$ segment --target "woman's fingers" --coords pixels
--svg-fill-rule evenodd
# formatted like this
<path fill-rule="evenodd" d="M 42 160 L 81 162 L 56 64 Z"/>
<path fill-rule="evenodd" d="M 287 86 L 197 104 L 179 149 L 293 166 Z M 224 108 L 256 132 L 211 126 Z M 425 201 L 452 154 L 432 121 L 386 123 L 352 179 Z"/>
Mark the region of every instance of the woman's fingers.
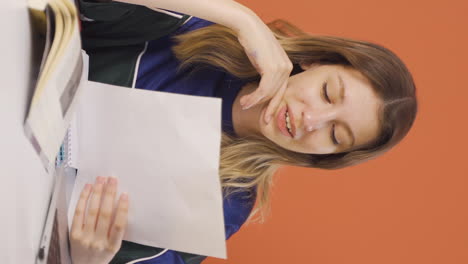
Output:
<path fill-rule="evenodd" d="M 117 207 L 117 210 L 114 221 L 110 230 L 109 237 L 109 245 L 111 249 L 116 251 L 120 248 L 121 244 L 127 225 L 128 217 L 128 213 L 129 203 L 128 194 L 124 193 L 120 195 Z"/>
<path fill-rule="evenodd" d="M 71 251 L 71 255 L 74 263 L 109 263 L 119 249 L 121 245 L 122 240 L 127 223 L 128 207 L 128 200 L 127 195 L 122 195 L 116 209 L 114 205 L 117 189 L 117 179 L 113 178 L 97 177 L 96 181 L 94 185 L 88 184 L 85 186 L 78 201 L 73 220 L 70 243 Z M 115 214 L 114 222 L 112 219 Z"/>
<path fill-rule="evenodd" d="M 90 184 L 86 184 L 81 193 L 75 209 L 75 212 L 72 223 L 71 234 L 72 238 L 77 239 L 81 234 L 83 227 L 84 219 L 86 208 L 87 202 L 91 192 L 91 186 Z"/>
<path fill-rule="evenodd" d="M 271 101 L 269 103 L 266 112 L 265 110 L 264 120 L 267 125 L 271 120 L 272 116 L 275 112 L 281 101 L 286 90 L 287 84 L 286 82 L 280 89 L 273 97 Z"/>
<path fill-rule="evenodd" d="M 114 209 L 114 205 L 117 188 L 117 179 L 113 177 L 109 177 L 105 185 L 103 194 L 102 201 L 97 220 L 96 229 L 96 237 L 103 240 L 106 240 L 109 232 L 109 228 L 111 224 Z"/>
<path fill-rule="evenodd" d="M 260 82 L 259 87 L 257 87 L 255 91 L 247 95 L 245 95 L 241 98 L 240 102 L 243 110 L 246 110 L 259 103 L 262 99 L 266 97 L 268 93 L 267 87 L 271 85 L 264 83 L 266 83 L 272 82 L 267 79 L 267 77 L 262 77 L 261 81 Z"/>
<path fill-rule="evenodd" d="M 247 95 L 244 95 L 241 99 L 241 105 L 244 110 L 248 109 L 253 106 L 257 105 L 271 99 L 265 117 L 265 122 L 268 123 L 269 122 L 268 118 L 276 109 L 279 104 L 284 93 L 286 89 L 290 71 L 287 67 L 286 70 L 280 73 L 276 72 L 267 72 L 261 79 L 258 88 L 253 92 Z"/>
<path fill-rule="evenodd" d="M 244 110 L 271 99 L 275 97 L 269 105 L 267 110 L 268 114 L 265 118 L 265 120 L 275 111 L 281 100 L 280 96 L 284 94 L 290 74 L 293 68 L 293 65 L 284 49 L 269 28 L 258 18 L 255 23 L 241 29 L 238 34 L 239 43 L 243 46 L 247 56 L 254 67 L 261 76 L 259 87 L 255 91 L 250 94 L 243 96 L 240 101 L 241 105 Z"/>
<path fill-rule="evenodd" d="M 283 63 L 277 63 L 281 66 L 270 67 L 269 69 L 262 69 L 259 71 L 263 72 L 258 88 L 253 92 L 249 94 L 242 97 L 240 101 L 241 105 L 244 110 L 248 109 L 258 104 L 268 100 L 277 95 L 283 89 L 283 93 L 280 93 L 282 96 L 286 87 L 290 74 L 292 70 L 292 64 L 289 60 Z M 278 105 L 280 101 L 276 100 L 272 106 Z M 272 111 L 270 108 L 270 113 Z"/>
<path fill-rule="evenodd" d="M 88 209 L 84 224 L 84 233 L 90 237 L 92 237 L 94 233 L 97 219 L 100 207 L 102 193 L 104 185 L 106 181 L 106 178 L 100 176 L 96 178 L 95 184 L 93 187 L 91 197 L 88 205 Z"/>

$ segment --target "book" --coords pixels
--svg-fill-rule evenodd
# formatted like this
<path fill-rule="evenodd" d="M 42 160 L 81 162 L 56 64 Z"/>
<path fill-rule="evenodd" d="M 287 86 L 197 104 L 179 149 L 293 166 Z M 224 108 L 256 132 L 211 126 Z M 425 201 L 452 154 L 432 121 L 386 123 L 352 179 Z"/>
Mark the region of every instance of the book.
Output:
<path fill-rule="evenodd" d="M 76 106 L 81 84 L 87 80 L 88 69 L 86 56 L 82 51 L 79 30 L 78 13 L 74 4 L 69 0 L 29 0 L 28 5 L 31 14 L 32 22 L 39 34 L 43 34 L 45 41 L 39 73 L 24 126 L 25 134 L 32 144 L 47 171 L 52 173 L 55 168 L 55 159 L 70 123 Z"/>

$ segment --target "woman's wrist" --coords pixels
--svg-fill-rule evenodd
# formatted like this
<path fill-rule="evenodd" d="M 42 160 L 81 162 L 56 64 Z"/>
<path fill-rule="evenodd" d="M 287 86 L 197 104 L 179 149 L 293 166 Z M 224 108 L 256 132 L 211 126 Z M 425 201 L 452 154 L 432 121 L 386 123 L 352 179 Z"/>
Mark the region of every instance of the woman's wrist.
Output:
<path fill-rule="evenodd" d="M 257 14 L 247 7 L 240 4 L 236 2 L 238 10 L 236 10 L 235 14 L 229 17 L 234 19 L 228 23 L 230 24 L 225 25 L 233 30 L 237 33 L 246 29 L 251 28 L 257 23 L 262 20 L 257 16 Z"/>

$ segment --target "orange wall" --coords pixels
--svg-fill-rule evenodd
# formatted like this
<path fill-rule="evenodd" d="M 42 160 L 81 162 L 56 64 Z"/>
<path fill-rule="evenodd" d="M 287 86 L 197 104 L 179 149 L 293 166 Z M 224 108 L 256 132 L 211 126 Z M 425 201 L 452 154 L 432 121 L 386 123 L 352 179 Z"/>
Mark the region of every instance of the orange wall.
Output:
<path fill-rule="evenodd" d="M 369 0 L 343 0 L 339 1 L 307 0 L 268 1 L 262 0 L 239 0 L 252 9 L 266 22 L 276 18 L 283 18 L 314 34 L 336 35 L 366 40 L 380 43 L 396 52 L 407 64 L 414 76 L 420 101 L 420 111 L 415 126 L 407 138 L 388 154 L 364 165 L 338 171 L 330 172 L 312 169 L 284 168 L 277 174 L 272 201 L 272 214 L 265 224 L 251 224 L 242 228 L 228 243 L 229 261 L 210 259 L 205 264 L 226 263 L 254 264 L 264 263 L 371 264 L 468 263 L 468 189 L 467 156 L 464 151 L 468 148 L 468 66 L 468 2 L 463 0 L 434 1 L 428 0 L 393 0 L 389 1 Z"/>

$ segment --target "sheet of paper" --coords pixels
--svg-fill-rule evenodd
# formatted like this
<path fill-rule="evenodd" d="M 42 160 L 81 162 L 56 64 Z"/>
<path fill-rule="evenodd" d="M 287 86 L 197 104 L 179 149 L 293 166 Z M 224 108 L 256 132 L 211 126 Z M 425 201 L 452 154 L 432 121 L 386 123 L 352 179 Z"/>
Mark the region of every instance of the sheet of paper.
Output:
<path fill-rule="evenodd" d="M 182 95 L 119 87 L 93 82 L 89 82 L 83 89 L 77 114 L 77 125 L 79 148 L 77 159 L 78 173 L 69 211 L 69 221 L 71 221 L 78 196 L 85 183 L 93 182 L 98 175 L 119 177 L 119 190 L 128 192 L 130 199 L 130 210 L 129 223 L 125 240 L 152 246 L 221 258 L 226 258 L 225 237 L 221 189 L 219 179 L 219 164 L 221 129 L 221 99 L 195 96 Z"/>

